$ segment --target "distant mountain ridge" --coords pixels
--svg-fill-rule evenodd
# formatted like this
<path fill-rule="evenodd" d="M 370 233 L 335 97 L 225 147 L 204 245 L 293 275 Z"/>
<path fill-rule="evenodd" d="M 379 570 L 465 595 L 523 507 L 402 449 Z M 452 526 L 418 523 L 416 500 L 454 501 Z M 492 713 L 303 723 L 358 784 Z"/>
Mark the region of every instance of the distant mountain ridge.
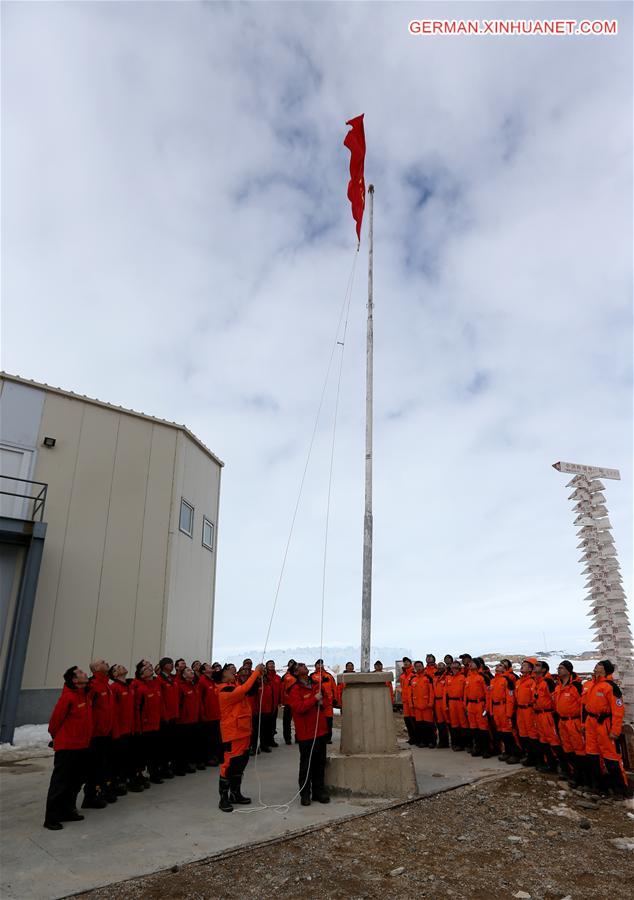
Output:
<path fill-rule="evenodd" d="M 357 669 L 360 665 L 360 646 L 351 646 L 339 647 L 325 646 L 321 648 L 317 646 L 299 646 L 293 647 L 268 649 L 265 655 L 266 659 L 274 659 L 278 669 L 284 668 L 289 659 L 305 662 L 310 668 L 321 655 L 327 667 L 338 666 L 343 667 L 347 661 L 352 661 Z M 413 653 L 410 648 L 378 646 L 371 649 L 371 660 L 372 666 L 375 660 L 381 660 L 386 668 L 394 667 L 395 661 L 401 659 L 404 654 L 409 655 Z M 241 663 L 244 658 L 251 658 L 255 663 L 260 660 L 262 653 L 262 648 L 249 650 L 224 650 L 217 652 L 224 658 L 217 661 L 231 661 L 237 664 Z M 219 657 L 214 650 L 214 661 Z"/>
<path fill-rule="evenodd" d="M 319 657 L 323 656 L 327 669 L 336 666 L 343 668 L 348 661 L 352 661 L 358 670 L 360 663 L 360 647 L 351 645 L 340 647 L 310 645 L 268 649 L 264 659 L 274 659 L 278 669 L 283 669 L 290 658 L 306 663 L 310 668 Z M 546 654 L 542 651 L 531 653 L 488 652 L 480 654 L 487 660 L 498 660 L 502 658 L 510 658 L 514 663 L 521 662 L 528 654 L 539 658 L 556 656 L 573 660 L 596 658 L 597 651 L 586 651 L 568 654 L 558 651 L 552 651 Z M 404 655 L 415 656 L 413 651 L 410 647 L 396 646 L 379 646 L 371 648 L 371 667 L 376 659 L 381 660 L 386 668 L 393 668 L 397 659 L 401 660 Z M 214 654 L 213 659 L 223 663 L 230 661 L 238 665 L 246 658 L 250 658 L 256 663 L 260 661 L 263 649 L 230 649 L 219 648 Z"/>

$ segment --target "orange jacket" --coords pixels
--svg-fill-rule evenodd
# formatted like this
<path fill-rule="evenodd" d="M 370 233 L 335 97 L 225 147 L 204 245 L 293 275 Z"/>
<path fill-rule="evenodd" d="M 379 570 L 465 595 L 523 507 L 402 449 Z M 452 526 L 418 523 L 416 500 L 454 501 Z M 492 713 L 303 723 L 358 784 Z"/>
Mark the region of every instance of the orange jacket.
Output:
<path fill-rule="evenodd" d="M 552 679 L 548 679 L 537 675 L 534 679 L 534 701 L 533 705 L 536 712 L 551 712 L 555 709 L 552 695 L 555 689 L 555 685 Z"/>
<path fill-rule="evenodd" d="M 517 708 L 533 707 L 534 703 L 535 681 L 533 674 L 520 676 L 516 684 L 515 693 L 515 699 Z"/>
<path fill-rule="evenodd" d="M 276 694 L 274 681 L 273 683 L 266 675 L 264 680 L 260 683 L 256 697 L 257 701 L 256 706 L 256 714 L 262 713 L 263 714 L 271 714 L 275 712 L 277 708 L 275 704 L 275 696 Z"/>
<path fill-rule="evenodd" d="M 255 669 L 244 684 L 223 684 L 220 688 L 218 696 L 220 708 L 220 725 L 223 744 L 250 737 L 252 729 L 252 717 L 251 708 L 247 694 L 259 677 L 259 672 Z"/>
<path fill-rule="evenodd" d="M 506 717 L 511 718 L 514 712 L 515 706 L 515 701 L 513 687 L 509 679 L 506 674 L 496 674 L 491 681 L 487 695 L 487 711 L 492 717 L 494 714 L 494 708 L 503 713 Z"/>
<path fill-rule="evenodd" d="M 553 694 L 554 711 L 563 719 L 581 718 L 581 696 L 582 688 L 580 682 L 571 679 L 566 684 L 558 683 Z"/>
<path fill-rule="evenodd" d="M 597 719 L 600 724 L 608 719 L 608 729 L 610 733 L 619 736 L 621 732 L 624 713 L 624 705 L 620 687 L 609 677 L 594 680 L 586 693 L 585 704 L 585 715 Z"/>
<path fill-rule="evenodd" d="M 466 677 L 461 670 L 457 674 L 451 673 L 446 677 L 445 690 L 445 707 L 447 710 L 450 702 L 455 702 L 459 701 L 464 702 L 464 689 Z"/>
<path fill-rule="evenodd" d="M 414 709 L 421 710 L 433 709 L 434 703 L 434 689 L 433 680 L 428 674 L 424 672 L 414 674 L 410 680 L 412 701 L 412 705 Z"/>
<path fill-rule="evenodd" d="M 337 686 L 335 680 L 331 674 L 324 670 L 316 670 L 310 677 L 311 681 L 317 685 L 321 684 L 321 689 L 323 696 L 322 707 L 325 717 L 333 717 L 333 708 L 334 702 L 337 696 Z"/>
<path fill-rule="evenodd" d="M 202 675 L 199 680 L 198 685 L 200 704 L 200 720 L 204 722 L 218 721 L 220 717 L 220 710 L 216 683 L 206 675 Z"/>
<path fill-rule="evenodd" d="M 53 739 L 55 751 L 66 750 L 84 749 L 89 747 L 92 735 L 92 708 L 87 695 L 87 690 L 83 688 L 71 688 L 65 685 L 54 709 L 48 727 L 49 733 Z"/>
<path fill-rule="evenodd" d="M 296 736 L 299 742 L 310 740 L 327 734 L 328 728 L 323 706 L 317 702 L 316 696 L 319 692 L 319 686 L 315 681 L 310 681 L 306 684 L 297 680 L 288 693 L 289 703 L 291 707 Z"/>
<path fill-rule="evenodd" d="M 88 681 L 88 699 L 92 707 L 92 715 L 93 737 L 108 736 L 112 734 L 114 705 L 108 675 L 104 673 L 95 673 Z"/>
<path fill-rule="evenodd" d="M 399 681 L 401 688 L 401 700 L 403 704 L 412 705 L 411 680 L 415 673 L 412 665 L 403 669 L 401 674 L 399 677 Z"/>
<path fill-rule="evenodd" d="M 288 695 L 288 691 L 296 681 L 295 677 L 287 671 L 281 678 L 281 687 L 280 702 L 284 705 L 289 705 Z"/>
<path fill-rule="evenodd" d="M 160 687 L 156 678 L 146 681 L 135 678 L 132 683 L 134 696 L 135 718 L 135 733 L 145 733 L 158 731 L 160 727 L 161 715 L 161 696 Z"/>
<path fill-rule="evenodd" d="M 274 707 L 276 708 L 281 704 L 282 678 L 275 672 L 267 672 L 267 677 L 273 688 L 273 699 Z"/>
<path fill-rule="evenodd" d="M 181 680 L 179 683 L 179 715 L 177 721 L 181 725 L 198 723 L 200 710 L 200 696 L 198 686 L 192 682 Z"/>
<path fill-rule="evenodd" d="M 113 702 L 113 722 L 112 737 L 114 739 L 133 733 L 134 723 L 134 695 L 131 686 L 124 682 L 115 681 L 111 683 L 111 690 Z"/>
<path fill-rule="evenodd" d="M 434 712 L 435 718 L 438 723 L 443 723 L 445 720 L 445 696 L 447 673 L 442 674 L 444 675 L 436 675 L 433 680 L 434 696 Z"/>
<path fill-rule="evenodd" d="M 487 685 L 484 676 L 476 670 L 470 670 L 469 674 L 465 677 L 464 692 L 465 703 L 470 704 L 480 704 L 484 707 L 486 703 L 487 695 Z"/>

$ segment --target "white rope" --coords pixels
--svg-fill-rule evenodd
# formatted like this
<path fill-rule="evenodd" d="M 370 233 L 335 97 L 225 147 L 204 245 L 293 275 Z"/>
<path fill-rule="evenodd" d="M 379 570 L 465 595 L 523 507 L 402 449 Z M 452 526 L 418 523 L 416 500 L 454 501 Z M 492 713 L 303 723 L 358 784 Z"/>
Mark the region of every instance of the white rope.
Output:
<path fill-rule="evenodd" d="M 320 629 L 320 658 L 323 658 L 323 641 L 328 542 L 336 434 L 345 347 L 354 279 L 359 248 L 355 248 L 354 258 L 338 320 L 333 345 L 328 363 L 303 471 L 284 552 L 261 659 L 263 664 L 267 649 L 291 542 L 323 405 L 337 346 L 341 347 L 337 382 L 330 454 L 322 570 Z M 310 776 L 310 767 L 317 736 L 319 721 L 319 710 L 316 717 L 314 733 L 309 756 L 306 779 L 291 799 L 284 803 L 276 804 L 265 804 L 262 798 L 262 782 L 258 769 L 258 756 L 260 752 L 260 742 L 263 690 L 261 690 L 258 717 L 258 728 L 254 766 L 254 770 L 258 786 L 258 805 L 247 809 L 240 809 L 239 812 L 249 813 L 270 809 L 282 814 L 288 811 L 293 802 L 297 800 L 307 783 Z M 320 666 L 319 679 L 319 692 L 322 692 L 322 675 Z M 341 328 L 342 318 L 344 322 L 342 333 Z"/>

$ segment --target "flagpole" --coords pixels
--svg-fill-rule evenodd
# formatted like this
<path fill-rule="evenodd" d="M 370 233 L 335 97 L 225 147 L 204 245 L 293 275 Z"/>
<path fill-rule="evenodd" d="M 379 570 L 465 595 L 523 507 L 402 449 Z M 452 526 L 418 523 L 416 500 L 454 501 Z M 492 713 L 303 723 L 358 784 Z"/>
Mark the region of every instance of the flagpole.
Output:
<path fill-rule="evenodd" d="M 372 509 L 372 456 L 373 434 L 373 208 L 374 186 L 369 184 L 369 244 L 368 267 L 367 341 L 366 354 L 366 435 L 365 458 L 365 502 L 362 583 L 361 669 L 362 672 L 370 672 L 371 628 L 372 561 L 373 516 Z"/>

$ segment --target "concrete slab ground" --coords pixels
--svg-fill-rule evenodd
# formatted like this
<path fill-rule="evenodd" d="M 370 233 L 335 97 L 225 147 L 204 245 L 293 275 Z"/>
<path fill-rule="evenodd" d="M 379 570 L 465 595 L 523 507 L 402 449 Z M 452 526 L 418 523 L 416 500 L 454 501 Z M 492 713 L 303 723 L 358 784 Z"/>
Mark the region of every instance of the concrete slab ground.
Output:
<path fill-rule="evenodd" d="M 5 900 L 49 900 L 221 853 L 250 843 L 287 835 L 299 830 L 380 808 L 386 801 L 333 798 L 329 805 L 315 804 L 302 808 L 297 801 L 288 809 L 223 814 L 218 811 L 218 769 L 208 770 L 166 782 L 140 794 L 130 794 L 102 811 L 85 811 L 85 822 L 67 824 L 63 831 L 51 832 L 42 828 L 45 798 L 52 766 L 52 758 L 25 759 L 0 768 L 0 809 L 2 817 L 2 831 L 0 896 Z M 495 775 L 518 771 L 494 759 L 484 760 L 448 750 L 413 750 L 419 792 L 422 797 Z M 289 800 L 297 790 L 298 755 L 296 747 L 283 745 L 269 754 L 259 756 L 257 769 L 262 782 L 262 800 L 268 804 L 279 804 Z M 253 758 L 244 777 L 243 790 L 256 800 L 259 791 Z"/>

